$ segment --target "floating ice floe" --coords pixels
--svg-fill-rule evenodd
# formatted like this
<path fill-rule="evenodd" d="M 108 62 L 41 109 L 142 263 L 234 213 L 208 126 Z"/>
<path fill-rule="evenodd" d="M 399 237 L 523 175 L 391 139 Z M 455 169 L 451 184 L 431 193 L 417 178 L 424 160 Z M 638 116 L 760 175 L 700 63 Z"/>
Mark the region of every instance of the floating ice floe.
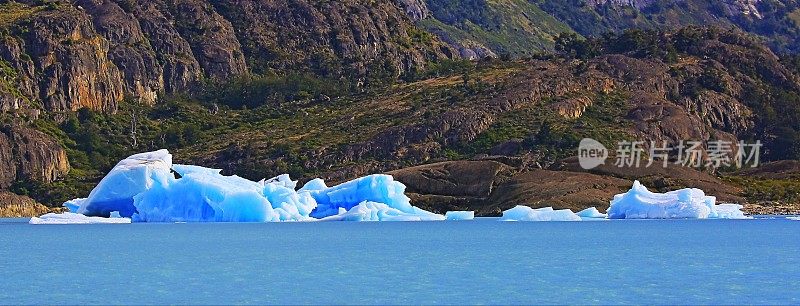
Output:
<path fill-rule="evenodd" d="M 49 213 L 39 217 L 34 217 L 29 220 L 29 224 L 126 224 L 131 223 L 131 219 L 119 217 L 119 214 L 112 213 L 111 215 L 116 217 L 107 218 L 103 217 L 88 217 L 84 215 L 75 213 L 68 212 L 59 214 L 53 213 Z"/>
<path fill-rule="evenodd" d="M 734 204 L 725 204 L 715 205 L 716 197 L 708 196 L 700 189 L 690 188 L 664 193 L 656 193 L 648 191 L 639 181 L 635 181 L 632 188 L 626 193 L 616 195 L 612 201 L 608 210 L 608 218 L 615 219 L 662 219 L 685 218 L 699 218 L 744 219 L 748 218 L 741 211 L 742 206 Z"/>
<path fill-rule="evenodd" d="M 113 211 L 133 222 L 262 222 L 330 220 L 383 221 L 395 220 L 408 221 L 444 220 L 444 216 L 425 211 L 411 205 L 410 200 L 405 194 L 405 186 L 388 175 L 373 175 L 364 177 L 332 187 L 327 187 L 321 179 L 312 180 L 299 190 L 295 190 L 297 183 L 284 174 L 272 179 L 255 182 L 236 176 L 223 176 L 220 170 L 197 166 L 172 164 L 172 156 L 166 149 L 153 152 L 137 154 L 119 162 L 85 199 L 77 199 L 66 202 L 64 206 L 80 216 L 109 217 Z M 51 216 L 47 218 L 80 218 L 65 214 L 59 217 Z"/>
<path fill-rule="evenodd" d="M 786 217 L 786 219 L 796 221 L 800 221 L 800 216 L 795 216 L 797 217 Z"/>
<path fill-rule="evenodd" d="M 446 220 L 453 221 L 472 220 L 476 217 L 474 211 L 449 211 L 445 213 Z"/>
<path fill-rule="evenodd" d="M 505 211 L 504 210 L 503 215 L 500 219 L 502 221 L 581 221 L 580 217 L 568 209 L 560 210 L 555 210 L 551 207 L 548 207 L 536 209 L 526 206 L 517 206 L 513 208 Z"/>
<path fill-rule="evenodd" d="M 596 207 L 592 207 L 583 210 L 575 214 L 582 218 L 606 218 L 609 216 L 606 214 L 600 213 L 598 209 Z"/>

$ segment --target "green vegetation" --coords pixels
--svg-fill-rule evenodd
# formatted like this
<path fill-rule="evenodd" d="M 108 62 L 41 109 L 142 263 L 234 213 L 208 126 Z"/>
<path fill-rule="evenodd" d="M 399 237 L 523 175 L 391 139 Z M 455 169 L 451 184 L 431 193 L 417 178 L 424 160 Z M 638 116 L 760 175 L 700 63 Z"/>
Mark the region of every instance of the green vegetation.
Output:
<path fill-rule="evenodd" d="M 12 1 L 7 1 L 7 2 L 0 4 L 0 27 L 6 27 L 13 24 L 17 21 L 24 18 L 28 17 L 37 11 L 43 8 L 37 6 L 33 7 L 18 2 Z"/>
<path fill-rule="evenodd" d="M 210 81 L 200 89 L 196 96 L 201 102 L 224 105 L 235 109 L 252 108 L 267 105 L 279 105 L 288 101 L 318 99 L 322 96 L 336 96 L 348 94 L 350 83 L 344 80 L 337 80 L 321 78 L 310 74 L 296 73 L 291 73 L 285 76 L 271 75 L 260 76 L 256 75 L 250 75 L 223 82 L 216 82 Z"/>
<path fill-rule="evenodd" d="M 549 161 L 554 161 L 575 155 L 580 140 L 584 138 L 591 138 L 596 139 L 612 148 L 620 139 L 633 139 L 629 132 L 630 123 L 622 119 L 629 109 L 625 102 L 628 97 L 619 93 L 591 95 L 593 102 L 578 119 L 569 119 L 561 116 L 550 106 L 561 99 L 552 99 L 533 106 L 505 113 L 487 130 L 474 141 L 454 150 L 462 156 L 469 156 L 482 153 L 490 153 L 492 148 L 514 139 L 522 140 L 518 150 L 540 153 Z"/>
<path fill-rule="evenodd" d="M 540 51 L 552 50 L 555 34 L 572 31 L 569 27 L 546 13 L 533 4 L 523 0 L 478 0 L 464 1 L 442 0 L 428 0 L 428 7 L 432 12 L 433 18 L 422 20 L 419 25 L 435 33 L 444 33 L 455 41 L 459 41 L 469 47 L 470 42 L 486 46 L 500 55 L 523 56 L 528 56 Z"/>
<path fill-rule="evenodd" d="M 734 176 L 724 178 L 725 180 L 735 185 L 740 186 L 743 190 L 743 195 L 752 203 L 774 202 L 781 203 L 796 203 L 800 202 L 800 180 L 796 179 L 766 179 Z"/>

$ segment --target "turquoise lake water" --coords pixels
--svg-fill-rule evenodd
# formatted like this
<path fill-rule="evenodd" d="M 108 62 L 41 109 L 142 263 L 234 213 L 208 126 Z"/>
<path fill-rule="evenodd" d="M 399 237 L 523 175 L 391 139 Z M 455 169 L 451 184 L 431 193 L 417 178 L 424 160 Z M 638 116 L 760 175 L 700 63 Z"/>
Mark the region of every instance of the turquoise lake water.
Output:
<path fill-rule="evenodd" d="M 587 304 L 649 303 L 655 304 L 800 304 L 800 222 L 778 218 L 754 220 L 705 220 L 561 222 L 500 222 L 489 220 L 455 222 L 223 224 L 46 225 L 28 225 L 24 219 L 0 219 L 0 304 L 319 304 Z"/>

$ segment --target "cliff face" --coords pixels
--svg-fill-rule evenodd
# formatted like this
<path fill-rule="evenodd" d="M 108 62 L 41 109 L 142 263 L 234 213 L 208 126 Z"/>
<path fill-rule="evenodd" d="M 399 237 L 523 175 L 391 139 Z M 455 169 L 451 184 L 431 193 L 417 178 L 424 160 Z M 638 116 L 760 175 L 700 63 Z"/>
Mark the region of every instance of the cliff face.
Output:
<path fill-rule="evenodd" d="M 6 188 L 19 179 L 47 183 L 52 182 L 66 175 L 70 168 L 65 150 L 47 135 L 34 129 L 17 125 L 7 125 L 0 128 L 0 188 Z"/>
<path fill-rule="evenodd" d="M 179 93 L 204 79 L 226 80 L 249 73 L 304 71 L 330 76 L 360 77 L 379 70 L 398 75 L 421 69 L 430 61 L 455 56 L 450 47 L 416 29 L 402 9 L 389 0 L 366 4 L 359 1 L 319 2 L 315 1 L 232 1 L 180 0 L 174 1 L 84 0 L 61 1 L 42 6 L 39 1 L 25 1 L 2 4 L 9 21 L 1 25 L 4 30 L 0 44 L 0 57 L 4 75 L 0 93 L 0 110 L 43 108 L 48 111 L 74 111 L 83 107 L 112 113 L 125 95 L 147 104 L 154 104 L 159 93 Z"/>
<path fill-rule="evenodd" d="M 376 1 L 367 3 L 355 0 L 327 2 L 298 0 L 294 1 L 260 1 L 225 0 L 214 2 L 214 6 L 221 15 L 232 22 L 235 33 L 242 45 L 242 49 L 253 70 L 258 72 L 287 70 L 310 70 L 315 73 L 328 76 L 344 75 L 363 76 L 383 69 L 396 76 L 424 67 L 427 62 L 453 56 L 452 50 L 433 37 L 415 28 L 403 11 L 391 1 Z M 410 7 L 413 16 L 415 9 Z"/>
<path fill-rule="evenodd" d="M 116 104 L 123 96 L 120 71 L 108 58 L 109 42 L 96 34 L 88 15 L 74 7 L 66 7 L 55 10 L 49 10 L 16 5 L 21 14 L 27 14 L 26 18 L 21 18 L 5 32 L 0 49 L 0 55 L 9 75 L 14 75 L 8 81 L 17 91 L 14 96 L 20 103 L 2 103 L 0 109 L 5 110 L 17 108 L 32 108 L 39 105 L 50 111 L 73 111 L 83 107 L 111 112 L 116 109 Z"/>

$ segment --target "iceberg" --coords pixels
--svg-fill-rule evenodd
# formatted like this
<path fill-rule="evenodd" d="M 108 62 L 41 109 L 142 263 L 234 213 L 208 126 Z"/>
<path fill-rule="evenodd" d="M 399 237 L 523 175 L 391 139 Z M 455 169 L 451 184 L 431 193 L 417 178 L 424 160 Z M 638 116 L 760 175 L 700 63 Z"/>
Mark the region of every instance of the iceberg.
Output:
<path fill-rule="evenodd" d="M 657 193 L 651 192 L 638 181 L 635 181 L 632 188 L 627 193 L 615 195 L 608 210 L 608 217 L 612 219 L 663 219 L 686 218 L 697 218 L 701 219 L 714 218 L 743 219 L 747 218 L 741 211 L 741 206 L 733 204 L 727 204 L 715 205 L 716 198 L 712 196 L 706 196 L 702 189 L 690 188 L 664 193 Z"/>
<path fill-rule="evenodd" d="M 389 175 L 371 175 L 344 183 L 340 185 L 328 188 L 321 188 L 325 183 L 316 180 L 308 183 L 300 191 L 307 192 L 313 197 L 318 206 L 311 212 L 310 216 L 319 219 L 338 214 L 340 207 L 348 211 L 365 201 L 369 202 L 384 203 L 390 207 L 402 212 L 412 214 L 417 214 L 416 209 L 410 204 L 410 200 L 405 194 L 405 190 L 406 186 L 401 183 L 394 181 L 393 177 Z"/>
<path fill-rule="evenodd" d="M 595 207 L 591 207 L 586 209 L 585 209 L 575 214 L 579 216 L 579 217 L 586 218 L 607 218 L 608 216 L 607 214 L 603 214 L 599 212 L 599 210 Z"/>
<path fill-rule="evenodd" d="M 452 221 L 469 220 L 473 220 L 475 217 L 474 211 L 449 211 L 445 213 L 446 220 Z"/>
<path fill-rule="evenodd" d="M 112 218 L 98 217 L 90 217 L 80 214 L 68 212 L 59 214 L 53 213 L 49 213 L 39 217 L 34 217 L 29 220 L 29 224 L 129 224 L 132 220 L 129 218 L 125 218 L 119 217 L 119 214 L 115 212 L 110 214 Z"/>
<path fill-rule="evenodd" d="M 47 217 L 52 220 L 102 217 L 106 218 L 115 214 L 134 222 L 257 222 L 314 221 L 331 217 L 327 220 L 379 221 L 398 220 L 444 220 L 444 216 L 431 213 L 411 205 L 410 200 L 404 193 L 406 187 L 389 175 L 370 175 L 329 188 L 322 179 L 313 179 L 296 191 L 297 183 L 286 174 L 256 182 L 241 177 L 221 175 L 221 170 L 191 165 L 173 164 L 171 154 L 166 149 L 153 152 L 135 154 L 119 162 L 100 182 L 86 198 L 70 200 L 63 204 L 73 214 Z M 38 220 L 32 222 L 47 222 Z"/>
<path fill-rule="evenodd" d="M 555 210 L 551 207 L 548 207 L 536 209 L 531 208 L 531 207 L 519 205 L 515 207 L 505 211 L 499 221 L 580 221 L 583 220 L 569 209 Z"/>

